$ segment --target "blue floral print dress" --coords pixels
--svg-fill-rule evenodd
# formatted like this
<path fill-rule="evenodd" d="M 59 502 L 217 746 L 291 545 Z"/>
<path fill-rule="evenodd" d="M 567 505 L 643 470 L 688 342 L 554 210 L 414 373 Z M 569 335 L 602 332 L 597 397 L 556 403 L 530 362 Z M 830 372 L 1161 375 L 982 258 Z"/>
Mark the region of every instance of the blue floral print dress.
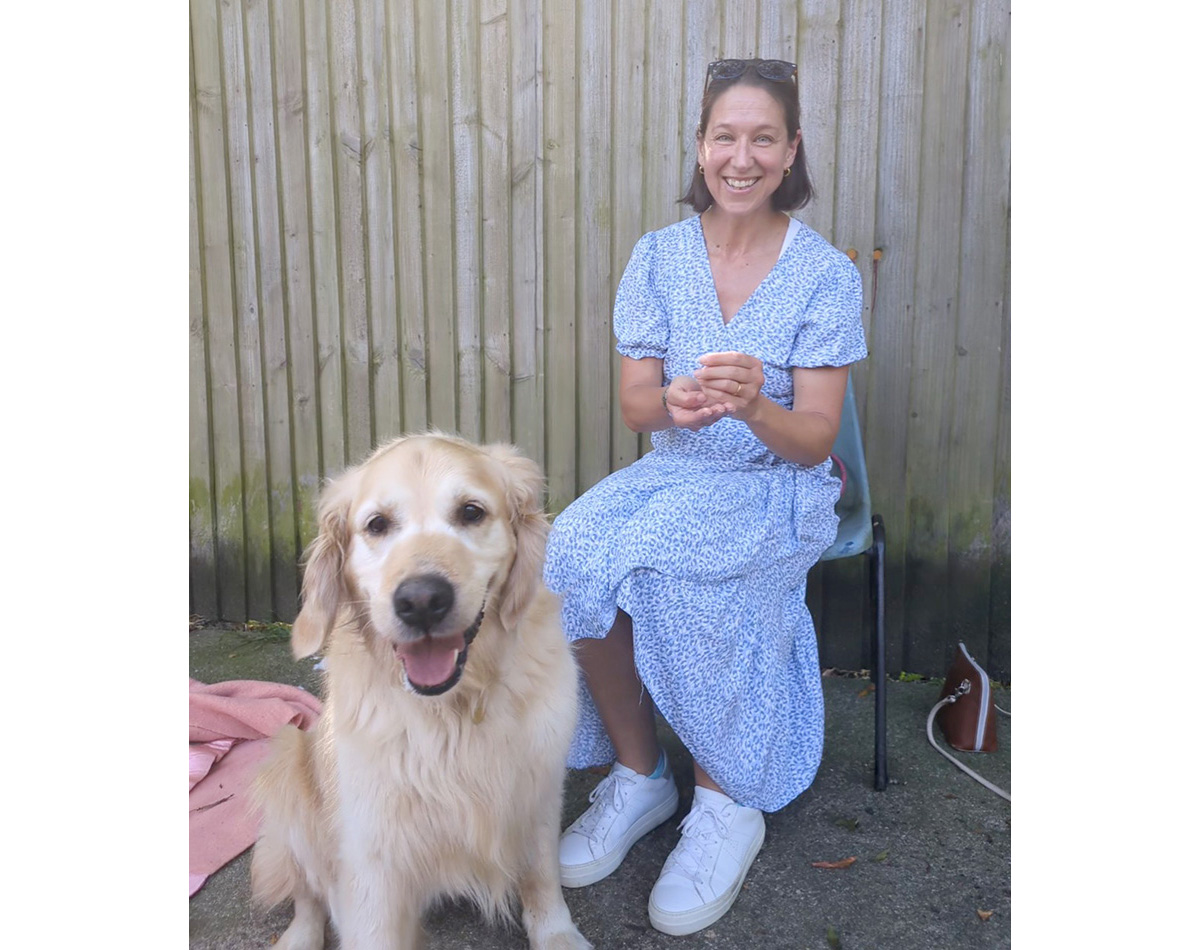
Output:
<path fill-rule="evenodd" d="M 776 457 L 745 423 L 728 417 L 695 432 L 675 427 L 652 433 L 652 452 L 594 486 L 554 519 L 544 572 L 548 586 L 562 597 L 564 630 L 569 640 L 605 637 L 621 608 L 632 618 L 636 667 L 648 693 L 677 736 L 718 785 L 738 803 L 771 812 L 784 807 L 812 783 L 823 751 L 824 710 L 815 631 L 805 601 L 806 575 L 836 535 L 838 483 L 827 460 L 810 468 Z M 700 354 L 740 350 L 763 361 L 765 395 L 789 409 L 793 405 L 792 367 L 842 366 L 866 357 L 859 273 L 848 258 L 795 218 L 778 262 L 727 325 L 722 318 L 699 215 L 643 236 L 636 244 L 618 290 L 613 316 L 618 353 L 634 359 L 660 358 L 667 379 L 695 372 Z M 581 677 L 580 717 L 568 763 L 575 768 L 609 764 L 616 755 Z"/>

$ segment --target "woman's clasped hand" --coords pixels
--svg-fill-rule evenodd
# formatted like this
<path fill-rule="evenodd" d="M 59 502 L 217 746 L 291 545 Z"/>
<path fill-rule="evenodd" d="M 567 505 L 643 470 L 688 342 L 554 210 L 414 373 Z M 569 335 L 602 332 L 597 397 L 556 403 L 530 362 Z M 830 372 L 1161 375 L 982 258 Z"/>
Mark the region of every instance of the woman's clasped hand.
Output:
<path fill-rule="evenodd" d="M 699 357 L 700 366 L 689 376 L 677 376 L 671 382 L 666 395 L 666 404 L 675 426 L 695 431 L 728 416 L 743 420 L 760 392 L 764 379 L 761 360 L 751 355 L 738 352 L 716 352 Z"/>

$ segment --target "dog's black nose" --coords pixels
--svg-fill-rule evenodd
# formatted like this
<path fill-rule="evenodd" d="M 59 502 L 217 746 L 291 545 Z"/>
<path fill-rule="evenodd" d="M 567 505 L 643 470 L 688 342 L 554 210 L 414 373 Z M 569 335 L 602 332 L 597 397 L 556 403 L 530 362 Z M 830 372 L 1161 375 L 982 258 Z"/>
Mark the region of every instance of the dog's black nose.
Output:
<path fill-rule="evenodd" d="M 427 632 L 448 613 L 453 606 L 455 598 L 454 588 L 443 576 L 430 574 L 410 578 L 399 585 L 393 595 L 394 610 L 398 617 L 408 625 Z"/>

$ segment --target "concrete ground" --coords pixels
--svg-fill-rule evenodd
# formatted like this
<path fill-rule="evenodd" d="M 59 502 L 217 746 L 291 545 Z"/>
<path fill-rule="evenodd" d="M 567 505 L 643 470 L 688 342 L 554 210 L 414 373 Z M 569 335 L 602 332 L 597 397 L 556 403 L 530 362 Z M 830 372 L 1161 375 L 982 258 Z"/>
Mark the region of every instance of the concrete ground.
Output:
<path fill-rule="evenodd" d="M 879 794 L 872 789 L 873 698 L 860 678 L 825 677 L 826 735 L 824 761 L 811 788 L 783 810 L 767 816 L 767 840 L 730 912 L 710 928 L 689 937 L 670 937 L 651 929 L 646 910 L 648 894 L 678 835 L 676 828 L 691 802 L 691 768 L 687 754 L 665 726 L 660 727 L 681 791 L 680 813 L 639 842 L 616 873 L 591 887 L 564 892 L 578 928 L 597 948 L 639 950 L 908 950 L 1003 948 L 1011 946 L 1010 805 L 953 767 L 927 743 L 924 724 L 941 688 L 934 682 L 888 683 L 889 789 Z M 268 948 L 291 920 L 289 905 L 266 913 L 249 903 L 249 851 L 213 875 L 190 901 L 190 946 L 199 950 Z M 200 628 L 190 633 L 190 676 L 208 683 L 231 679 L 263 679 L 299 685 L 319 694 L 319 677 L 310 661 L 293 662 L 281 628 L 247 630 Z M 433 913 L 427 921 L 428 950 L 514 950 L 528 946 L 522 933 L 486 927 L 471 907 L 454 903 Z M 1000 787 L 1010 788 L 1010 730 L 1008 718 L 1000 716 L 1000 752 L 959 758 Z M 571 771 L 565 785 L 564 824 L 583 810 L 598 775 Z M 851 857 L 857 860 L 844 869 L 817 869 L 812 862 L 834 862 Z M 997 704 L 1011 711 L 1009 690 L 996 691 Z"/>

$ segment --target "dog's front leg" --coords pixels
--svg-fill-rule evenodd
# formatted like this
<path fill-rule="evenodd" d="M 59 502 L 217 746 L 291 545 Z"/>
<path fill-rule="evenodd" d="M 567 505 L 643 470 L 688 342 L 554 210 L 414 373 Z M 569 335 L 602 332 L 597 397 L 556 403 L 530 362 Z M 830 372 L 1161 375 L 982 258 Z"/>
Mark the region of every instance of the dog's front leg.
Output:
<path fill-rule="evenodd" d="M 417 891 L 400 878 L 393 855 L 387 852 L 394 842 L 380 831 L 389 826 L 384 818 L 391 805 L 377 787 L 348 789 L 343 784 L 341 827 L 337 889 L 337 910 L 333 917 L 340 934 L 342 950 L 420 950 L 424 943 L 421 925 L 421 907 L 414 897 Z"/>
<path fill-rule="evenodd" d="M 528 865 L 518 884 L 518 891 L 523 907 L 523 920 L 532 950 L 592 950 L 592 944 L 587 941 L 575 926 L 563 896 L 558 869 L 559 814 L 555 814 L 539 821 L 531 847 Z"/>
<path fill-rule="evenodd" d="M 398 887 L 395 880 L 381 873 L 381 862 L 360 861 L 356 867 L 343 861 L 338 891 L 339 903 L 338 923 L 342 950 L 420 950 L 424 945 L 420 909 L 409 900 L 410 888 Z"/>

